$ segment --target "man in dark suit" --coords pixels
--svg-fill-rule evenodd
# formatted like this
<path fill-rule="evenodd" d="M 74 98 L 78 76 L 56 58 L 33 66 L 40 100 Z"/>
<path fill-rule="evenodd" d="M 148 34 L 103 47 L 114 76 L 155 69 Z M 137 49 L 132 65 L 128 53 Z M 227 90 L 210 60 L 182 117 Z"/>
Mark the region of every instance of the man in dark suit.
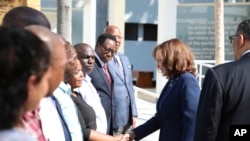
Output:
<path fill-rule="evenodd" d="M 108 63 L 109 65 L 109 69 L 114 71 L 111 71 L 111 75 L 114 79 L 113 86 L 114 84 L 113 92 L 113 96 L 112 98 L 114 103 L 113 104 L 112 116 L 113 122 L 112 121 L 113 127 L 113 134 L 124 134 L 130 127 L 134 128 L 136 124 L 137 110 L 135 100 L 131 70 L 131 65 L 129 60 L 128 57 L 120 53 L 116 53 L 113 59 Z M 117 43 L 116 41 L 117 50 L 119 49 L 121 44 L 122 38 L 120 30 L 117 26 L 112 25 L 108 25 L 104 30 L 104 33 L 112 35 L 116 37 Z"/>
<path fill-rule="evenodd" d="M 116 40 L 114 36 L 106 34 L 102 34 L 98 37 L 97 42 L 95 48 L 95 64 L 93 72 L 88 75 L 91 77 L 91 81 L 94 86 L 99 94 L 101 101 L 102 104 L 106 114 L 107 120 L 107 133 L 112 135 L 111 131 L 110 133 L 110 128 L 112 124 L 112 99 L 113 79 L 110 75 L 110 70 L 107 69 L 107 62 L 108 62 L 112 59 L 114 54 L 116 50 Z"/>
<path fill-rule="evenodd" d="M 230 125 L 241 124 L 246 124 L 250 125 L 250 111 L 249 113 L 250 105 L 250 76 L 249 72 L 250 68 L 250 19 L 243 21 L 239 24 L 235 35 L 229 37 L 230 41 L 232 45 L 235 59 L 235 61 L 216 66 L 216 67 L 209 69 L 206 74 L 200 97 L 196 123 L 195 137 L 195 141 L 228 141 L 230 137 Z"/>

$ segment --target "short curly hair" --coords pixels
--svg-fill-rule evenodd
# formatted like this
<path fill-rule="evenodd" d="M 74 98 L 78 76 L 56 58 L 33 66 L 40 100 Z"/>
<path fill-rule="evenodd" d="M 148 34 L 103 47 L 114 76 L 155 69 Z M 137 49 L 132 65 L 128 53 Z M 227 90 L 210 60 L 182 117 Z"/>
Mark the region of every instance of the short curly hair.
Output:
<path fill-rule="evenodd" d="M 72 68 L 74 71 L 75 67 L 75 63 L 78 58 L 77 59 L 77 54 L 75 49 L 68 41 L 65 45 L 67 58 L 67 61 L 64 73 L 64 81 L 66 81 L 66 82 L 70 79 L 72 78 Z"/>

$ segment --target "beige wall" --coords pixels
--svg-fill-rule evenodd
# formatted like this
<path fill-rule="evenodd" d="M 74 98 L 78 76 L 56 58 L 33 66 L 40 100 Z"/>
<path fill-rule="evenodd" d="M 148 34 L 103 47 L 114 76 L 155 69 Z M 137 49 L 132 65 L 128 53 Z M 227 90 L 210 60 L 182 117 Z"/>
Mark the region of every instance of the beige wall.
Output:
<path fill-rule="evenodd" d="M 40 10 L 40 0 L 14 0 L 8 1 L 4 0 L 0 0 L 0 25 L 2 22 L 2 18 L 4 17 L 5 13 L 6 13 L 11 9 L 18 6 L 28 6 L 34 8 L 38 10 Z"/>

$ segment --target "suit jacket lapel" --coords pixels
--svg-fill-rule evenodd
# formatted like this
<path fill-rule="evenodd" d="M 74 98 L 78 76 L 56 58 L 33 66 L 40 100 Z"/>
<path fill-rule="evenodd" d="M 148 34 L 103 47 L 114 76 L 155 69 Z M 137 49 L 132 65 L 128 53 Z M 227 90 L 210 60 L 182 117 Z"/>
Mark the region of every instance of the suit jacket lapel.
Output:
<path fill-rule="evenodd" d="M 158 110 L 161 109 L 162 105 L 166 102 L 166 100 L 170 94 L 171 94 L 175 87 L 177 83 L 178 79 L 178 77 L 176 78 L 172 79 L 174 80 L 169 80 L 164 88 L 161 93 L 158 104 L 156 105 L 158 105 L 157 108 Z"/>
<path fill-rule="evenodd" d="M 132 67 L 125 61 L 125 60 L 123 56 L 121 55 L 119 55 L 119 56 L 121 63 L 121 64 L 123 68 L 124 79 L 126 82 L 127 71 L 126 71 L 128 67 Z M 132 68 L 130 68 L 130 69 L 131 69 Z"/>
<path fill-rule="evenodd" d="M 125 77 L 124 75 L 124 80 L 122 77 L 117 67 L 117 65 L 114 60 L 113 58 L 112 60 L 108 62 L 108 68 L 113 71 L 114 71 L 115 75 L 117 76 L 124 82 Z"/>

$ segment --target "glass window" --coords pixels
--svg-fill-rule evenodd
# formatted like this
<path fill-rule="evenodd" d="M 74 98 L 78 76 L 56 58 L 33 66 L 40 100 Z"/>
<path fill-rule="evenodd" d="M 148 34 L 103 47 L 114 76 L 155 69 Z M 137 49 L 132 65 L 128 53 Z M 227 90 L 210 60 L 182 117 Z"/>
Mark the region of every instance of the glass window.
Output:
<path fill-rule="evenodd" d="M 144 24 L 143 29 L 144 27 L 143 31 L 144 29 L 143 37 L 144 41 L 157 41 L 157 25 L 155 24 Z"/>
<path fill-rule="evenodd" d="M 125 23 L 125 40 L 137 40 L 138 38 L 138 24 L 134 23 Z"/>

